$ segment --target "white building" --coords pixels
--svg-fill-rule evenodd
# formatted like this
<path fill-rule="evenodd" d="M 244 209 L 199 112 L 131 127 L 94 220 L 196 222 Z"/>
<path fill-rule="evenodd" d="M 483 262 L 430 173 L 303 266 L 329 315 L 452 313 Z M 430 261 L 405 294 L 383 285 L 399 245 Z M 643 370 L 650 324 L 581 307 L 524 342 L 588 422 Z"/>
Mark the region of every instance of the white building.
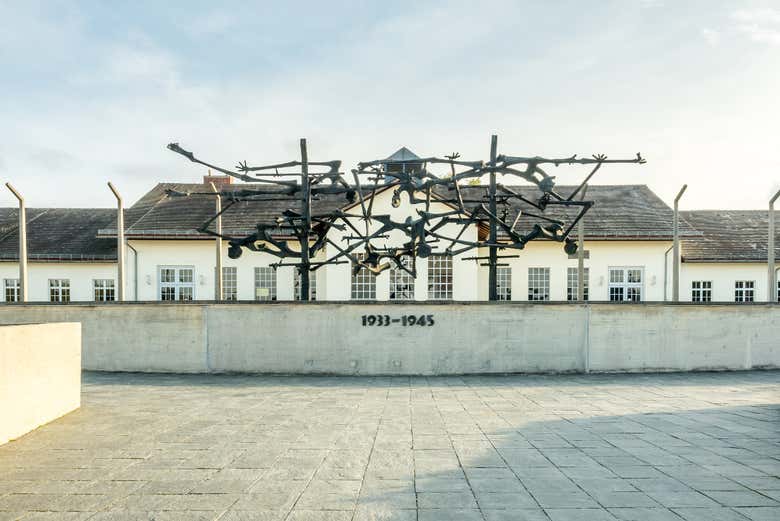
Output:
<path fill-rule="evenodd" d="M 246 188 L 244 184 L 230 185 L 229 178 L 209 177 L 201 184 L 160 183 L 126 211 L 126 299 L 142 301 L 175 300 L 216 300 L 215 239 L 196 230 L 215 213 L 213 197 L 173 197 L 165 191 L 209 192 L 208 180 L 220 182 L 223 190 Z M 586 297 L 594 301 L 671 301 L 672 210 L 645 185 L 590 185 L 587 196 L 596 202 L 585 218 Z M 115 211 L 110 209 L 28 209 L 29 293 L 30 301 L 86 301 L 115 299 L 116 245 Z M 682 213 L 682 255 L 680 297 L 682 301 L 766 301 L 766 256 L 767 216 L 765 211 L 692 212 Z M 316 300 L 447 300 L 470 301 L 488 300 L 487 268 L 463 257 L 486 257 L 487 251 L 472 251 L 452 257 L 443 254 L 446 243 L 442 240 L 428 259 L 418 259 L 416 280 L 401 270 L 389 269 L 375 276 L 363 269 L 354 277 L 349 263 L 327 265 L 312 273 L 312 291 Z M 507 300 L 576 300 L 577 258 L 563 252 L 562 244 L 538 239 L 521 251 L 506 250 L 499 253 L 518 257 L 501 259 L 498 277 L 500 298 Z M 228 258 L 226 241 L 223 245 L 223 300 L 295 300 L 297 276 L 293 267 L 270 267 L 280 259 L 267 253 L 246 252 L 238 259 Z M 4 207 L 0 211 L 0 278 L 3 282 L 2 302 L 14 301 L 18 296 L 17 209 Z M 230 208 L 223 216 L 223 231 L 240 237 L 251 233 L 258 222 L 269 222 L 285 208 L 277 203 L 241 203 Z M 392 206 L 392 185 L 376 194 L 373 203 L 373 215 L 388 214 L 397 222 L 417 213 L 404 193 L 399 207 Z M 330 195 L 314 203 L 314 211 L 341 208 L 347 211 L 355 205 Z M 483 238 L 488 230 L 473 225 L 464 232 L 463 239 Z M 479 199 L 484 193 L 484 187 L 463 186 L 464 198 Z M 341 247 L 348 244 L 343 232 L 331 229 L 330 238 Z M 514 202 L 505 209 L 511 217 L 524 207 Z M 399 245 L 405 238 L 399 233 L 386 240 Z M 536 187 L 513 187 L 532 196 Z M 317 260 L 336 254 L 328 248 Z M 444 236 L 455 236 L 460 228 L 443 232 Z M 443 202 L 433 202 L 433 211 L 443 208 Z M 562 194 L 571 188 L 558 186 Z"/>

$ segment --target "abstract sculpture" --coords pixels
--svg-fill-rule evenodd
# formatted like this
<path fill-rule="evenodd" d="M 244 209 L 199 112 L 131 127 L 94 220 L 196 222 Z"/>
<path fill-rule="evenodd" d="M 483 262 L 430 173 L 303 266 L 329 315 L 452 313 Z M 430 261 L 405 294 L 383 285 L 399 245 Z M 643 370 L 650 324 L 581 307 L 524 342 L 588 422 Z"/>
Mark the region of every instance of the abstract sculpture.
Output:
<path fill-rule="evenodd" d="M 498 250 L 521 250 L 533 239 L 546 239 L 563 243 L 565 252 L 573 255 L 577 250 L 577 243 L 568 235 L 594 202 L 577 197 L 602 165 L 610 163 L 646 163 L 639 153 L 635 158 L 612 160 L 601 154 L 588 158 L 567 157 L 558 159 L 497 155 L 497 137 L 492 136 L 490 161 L 462 161 L 457 153 L 443 158 L 387 159 L 359 163 L 352 173 L 352 183 L 345 181 L 340 161 L 308 161 L 306 139 L 300 139 L 301 159 L 279 164 L 253 167 L 242 161 L 232 170 L 209 164 L 174 143 L 168 145 L 169 149 L 195 162 L 235 178 L 261 186 L 220 192 L 224 202 L 221 212 L 204 222 L 198 231 L 225 239 L 229 243 L 228 256 L 238 258 L 244 249 L 266 252 L 281 259 L 272 267 L 293 266 L 300 271 L 300 299 L 309 300 L 309 273 L 325 265 L 352 262 L 354 274 L 364 268 L 376 274 L 393 266 L 416 277 L 416 258 L 427 258 L 432 252 L 431 243 L 443 243 L 446 254 L 457 255 L 479 248 L 489 248 L 489 257 L 467 257 L 463 260 L 488 260 L 490 300 L 497 300 L 496 269 L 500 259 L 517 255 L 498 255 Z M 238 237 L 209 230 L 209 226 L 236 202 L 254 202 L 261 204 L 268 201 L 298 203 L 279 213 L 274 223 L 258 223 L 254 233 Z M 556 193 L 554 179 L 543 168 L 564 165 L 592 165 L 592 169 L 572 193 L 565 195 Z M 393 189 L 392 206 L 399 207 L 404 193 L 412 205 L 424 205 L 424 209 L 416 209 L 417 216 L 395 221 L 388 215 L 374 215 L 373 204 L 377 191 Z M 337 208 L 321 213 L 312 213 L 312 201 L 325 195 L 343 197 L 344 205 L 359 204 L 360 213 L 350 213 Z M 521 179 L 538 187 L 539 196 L 531 199 L 496 181 L 497 174 Z M 490 182 L 481 198 L 466 197 L 463 184 L 489 174 Z M 545 210 L 555 206 L 575 209 L 576 213 L 568 222 L 545 215 Z M 484 240 L 463 238 L 465 231 L 472 225 L 489 225 L 489 234 Z M 506 204 L 516 199 L 534 208 L 535 212 L 519 212 L 509 220 Z M 535 224 L 525 234 L 517 231 L 520 217 L 535 219 Z M 347 233 L 348 245 L 339 245 L 328 233 L 333 229 Z M 382 243 L 392 233 L 402 233 L 406 240 L 389 247 Z M 435 175 L 427 167 L 438 164 L 450 166 L 449 176 Z M 183 193 L 168 191 L 171 196 L 214 196 L 214 191 Z M 329 253 L 323 261 L 311 260 L 327 246 Z M 446 205 L 447 210 L 434 211 L 434 206 Z M 498 204 L 504 205 L 505 211 L 498 212 Z M 458 233 L 444 233 L 445 227 Z M 499 240 L 499 228 L 504 238 Z"/>

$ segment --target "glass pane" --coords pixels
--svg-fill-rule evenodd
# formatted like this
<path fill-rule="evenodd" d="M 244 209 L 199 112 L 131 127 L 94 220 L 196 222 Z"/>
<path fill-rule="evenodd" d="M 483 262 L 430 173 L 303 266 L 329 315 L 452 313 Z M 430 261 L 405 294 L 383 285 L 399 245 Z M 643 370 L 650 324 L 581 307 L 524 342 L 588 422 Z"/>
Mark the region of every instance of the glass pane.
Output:
<path fill-rule="evenodd" d="M 185 283 L 192 282 L 193 280 L 193 270 L 188 268 L 183 268 L 179 270 L 179 282 Z"/>
<path fill-rule="evenodd" d="M 162 268 L 160 271 L 160 279 L 162 283 L 169 282 L 175 282 L 175 270 L 171 268 Z"/>
<path fill-rule="evenodd" d="M 193 299 L 193 288 L 191 287 L 180 287 L 179 290 L 179 300 L 182 301 L 189 301 Z"/>
<path fill-rule="evenodd" d="M 173 287 L 162 287 L 161 290 L 161 300 L 166 301 L 170 301 L 175 300 L 175 288 Z"/>
<path fill-rule="evenodd" d="M 622 269 L 611 269 L 610 272 L 610 283 L 623 283 L 624 279 L 623 274 L 624 276 L 624 273 Z"/>
<path fill-rule="evenodd" d="M 628 283 L 642 283 L 642 270 L 638 269 L 627 269 L 627 275 Z"/>

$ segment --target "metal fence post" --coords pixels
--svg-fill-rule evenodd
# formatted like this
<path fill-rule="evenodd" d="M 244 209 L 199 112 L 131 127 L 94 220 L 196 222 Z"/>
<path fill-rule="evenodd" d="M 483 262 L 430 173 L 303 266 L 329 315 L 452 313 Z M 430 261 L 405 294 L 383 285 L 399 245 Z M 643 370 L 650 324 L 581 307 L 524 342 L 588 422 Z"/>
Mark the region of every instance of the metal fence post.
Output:
<path fill-rule="evenodd" d="M 18 249 L 19 265 L 19 300 L 22 302 L 28 302 L 28 286 L 27 253 L 27 233 L 26 212 L 25 201 L 21 194 L 7 181 L 6 186 L 13 194 L 17 198 L 19 205 L 19 245 Z"/>

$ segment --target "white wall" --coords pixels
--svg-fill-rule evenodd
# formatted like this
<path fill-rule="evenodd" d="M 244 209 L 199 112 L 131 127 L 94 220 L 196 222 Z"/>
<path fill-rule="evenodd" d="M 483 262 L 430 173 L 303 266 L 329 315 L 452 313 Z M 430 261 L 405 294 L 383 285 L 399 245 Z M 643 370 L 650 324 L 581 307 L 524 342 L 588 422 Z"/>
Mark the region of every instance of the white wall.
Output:
<path fill-rule="evenodd" d="M 134 298 L 135 282 L 133 270 L 136 262 L 131 251 L 128 262 L 129 272 L 129 286 L 128 299 L 146 301 L 159 300 L 159 267 L 164 266 L 172 266 L 193 267 L 195 284 L 194 300 L 215 300 L 215 272 L 216 260 L 214 240 L 132 240 L 128 243 L 137 251 L 138 279 L 138 295 Z M 264 252 L 245 251 L 239 259 L 230 259 L 227 254 L 228 249 L 227 242 L 223 241 L 223 266 L 237 267 L 237 291 L 239 300 L 255 300 L 255 289 L 254 271 L 255 267 L 267 267 L 273 263 L 279 262 L 279 258 Z M 293 267 L 283 267 L 276 270 L 278 300 L 293 300 Z"/>
<path fill-rule="evenodd" d="M 735 297 L 735 281 L 754 281 L 755 287 L 755 302 L 767 302 L 767 294 L 768 272 L 766 263 L 682 263 L 680 279 L 680 301 L 691 301 L 692 294 L 691 289 L 693 281 L 712 281 L 712 300 L 719 302 L 733 302 Z M 668 297 L 671 299 L 671 289 Z"/>
<path fill-rule="evenodd" d="M 664 252 L 671 245 L 671 241 L 585 241 L 585 250 L 589 252 L 589 258 L 585 258 L 585 267 L 589 269 L 589 299 L 593 301 L 609 301 L 608 283 L 609 279 L 609 267 L 642 267 L 644 272 L 643 301 L 663 301 Z M 498 255 L 518 255 L 520 258 L 511 258 L 499 259 L 500 262 L 509 264 L 512 272 L 512 299 L 520 301 L 528 300 L 528 267 L 550 268 L 550 301 L 565 301 L 567 297 L 567 267 L 577 268 L 577 258 L 569 259 L 561 243 L 540 240 L 529 242 L 523 250 L 501 250 Z M 488 268 L 482 265 L 479 269 L 479 300 L 488 300 Z M 484 257 L 488 256 L 488 249 L 480 249 L 480 256 Z"/>
<path fill-rule="evenodd" d="M 115 263 L 70 262 L 68 263 L 28 262 L 28 297 L 30 301 L 49 302 L 49 279 L 70 279 L 71 301 L 94 301 L 93 279 L 106 279 L 117 280 L 117 269 Z M 18 263 L 13 262 L 0 262 L 0 302 L 5 302 L 4 279 L 19 279 Z"/>
<path fill-rule="evenodd" d="M 81 325 L 77 323 L 51 323 L 47 324 L 12 325 L 0 326 L 0 444 L 16 438 L 75 409 L 80 406 L 81 380 Z"/>

